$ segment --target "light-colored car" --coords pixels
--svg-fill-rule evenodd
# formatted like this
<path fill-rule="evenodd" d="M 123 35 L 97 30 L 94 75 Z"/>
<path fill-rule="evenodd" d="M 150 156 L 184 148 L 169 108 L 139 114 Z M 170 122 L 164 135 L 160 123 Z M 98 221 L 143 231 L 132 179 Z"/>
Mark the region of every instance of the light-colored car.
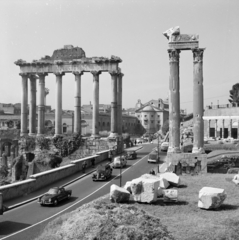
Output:
<path fill-rule="evenodd" d="M 154 153 L 150 153 L 148 156 L 148 163 L 159 163 L 160 157 L 159 158 L 158 153 L 152 152 Z"/>
<path fill-rule="evenodd" d="M 111 163 L 112 168 L 122 168 L 126 166 L 127 165 L 127 161 L 126 156 L 116 156 L 118 157 L 114 157 L 113 161 L 112 165 Z"/>
<path fill-rule="evenodd" d="M 161 151 L 167 151 L 169 146 L 169 142 L 166 141 L 162 143 L 160 147 L 161 149 Z"/>

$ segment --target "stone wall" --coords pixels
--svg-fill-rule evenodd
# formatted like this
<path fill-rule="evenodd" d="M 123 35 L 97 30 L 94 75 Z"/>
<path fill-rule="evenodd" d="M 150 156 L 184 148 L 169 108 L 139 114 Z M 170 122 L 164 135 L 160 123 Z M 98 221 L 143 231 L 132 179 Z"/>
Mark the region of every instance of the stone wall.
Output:
<path fill-rule="evenodd" d="M 82 162 L 85 161 L 87 162 L 87 167 L 91 167 L 91 159 L 95 157 L 95 163 L 98 163 L 107 159 L 109 154 L 109 150 L 99 152 L 95 155 L 81 159 L 77 160 L 71 161 L 71 164 L 53 169 L 40 173 L 32 175 L 31 175 L 29 179 L 15 183 L 3 186 L 0 187 L 0 192 L 2 193 L 4 201 L 26 195 L 52 183 L 64 178 L 70 176 L 75 173 L 82 170 Z"/>

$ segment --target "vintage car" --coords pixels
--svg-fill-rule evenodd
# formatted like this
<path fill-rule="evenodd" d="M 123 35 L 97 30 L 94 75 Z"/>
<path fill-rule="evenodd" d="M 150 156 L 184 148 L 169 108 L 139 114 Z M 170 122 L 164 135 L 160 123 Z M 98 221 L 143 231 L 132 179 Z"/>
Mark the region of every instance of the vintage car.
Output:
<path fill-rule="evenodd" d="M 130 160 L 137 159 L 137 155 L 136 151 L 132 151 L 134 150 L 130 151 L 127 151 L 127 159 L 129 160 L 132 159 Z"/>
<path fill-rule="evenodd" d="M 127 156 L 125 155 L 120 155 L 122 156 L 118 156 L 114 157 L 113 161 L 111 165 L 113 168 L 121 168 L 126 166 L 127 162 Z"/>
<path fill-rule="evenodd" d="M 169 142 L 165 141 L 163 142 L 162 143 L 160 147 L 162 152 L 163 151 L 167 151 L 169 146 Z"/>
<path fill-rule="evenodd" d="M 54 188 L 50 188 L 48 192 L 43 195 L 38 199 L 38 204 L 39 202 L 41 206 L 46 205 L 52 205 L 56 206 L 59 202 L 65 199 L 69 199 L 71 197 L 72 191 L 73 190 L 67 190 L 63 187 L 52 187 Z"/>
<path fill-rule="evenodd" d="M 148 156 L 148 163 L 159 163 L 160 157 L 159 158 L 158 153 L 152 152 L 154 153 L 150 153 Z"/>
<path fill-rule="evenodd" d="M 93 181 L 97 181 L 106 180 L 112 176 L 112 168 L 110 164 L 111 163 L 105 163 L 107 164 L 102 164 L 98 165 L 95 172 L 93 173 L 92 178 Z"/>

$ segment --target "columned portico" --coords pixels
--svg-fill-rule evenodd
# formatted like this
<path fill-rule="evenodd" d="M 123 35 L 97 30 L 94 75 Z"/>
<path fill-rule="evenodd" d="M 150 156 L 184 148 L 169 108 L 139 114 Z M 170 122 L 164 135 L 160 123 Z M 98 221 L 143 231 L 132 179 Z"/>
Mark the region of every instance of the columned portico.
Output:
<path fill-rule="evenodd" d="M 203 134 L 204 129 L 203 114 L 203 55 L 204 49 L 195 48 L 197 49 L 193 49 L 193 58 L 194 62 L 193 77 L 193 114 L 194 118 L 193 131 L 194 137 L 193 144 L 193 148 L 192 152 L 194 153 L 203 152 L 204 139 Z"/>
<path fill-rule="evenodd" d="M 62 75 L 63 77 L 64 73 L 55 73 L 56 77 L 56 98 L 55 119 L 55 136 L 60 135 L 62 135 Z"/>
<path fill-rule="evenodd" d="M 78 133 L 81 134 L 81 77 L 83 74 L 83 72 L 73 72 L 73 73 L 75 76 L 75 104 L 74 121 L 74 133 Z"/>
<path fill-rule="evenodd" d="M 114 71 L 112 71 L 110 72 L 111 76 L 111 92 L 112 96 L 111 109 L 111 132 L 110 137 L 116 137 L 118 136 L 117 131 L 117 78 L 118 72 Z"/>
<path fill-rule="evenodd" d="M 92 137 L 97 138 L 99 137 L 99 76 L 101 73 L 102 72 L 95 71 L 91 71 L 91 72 L 93 75 L 93 111 L 92 118 L 93 116 L 92 123 Z"/>
<path fill-rule="evenodd" d="M 168 152 L 177 153 L 181 152 L 180 151 L 180 94 L 179 73 L 179 66 L 180 50 L 172 49 L 168 49 L 169 57 L 170 76 L 169 77 L 169 147 Z"/>
<path fill-rule="evenodd" d="M 45 116 L 44 118 L 45 110 L 45 76 L 47 76 L 47 74 L 42 73 L 41 75 L 40 73 L 38 74 L 39 78 L 39 97 L 38 114 L 38 130 L 37 135 L 40 136 L 44 135 L 44 122 Z"/>
<path fill-rule="evenodd" d="M 20 73 L 20 74 L 22 78 L 22 88 L 21 105 L 21 136 L 27 135 L 28 133 L 27 127 L 28 117 L 28 74 L 24 73 Z"/>

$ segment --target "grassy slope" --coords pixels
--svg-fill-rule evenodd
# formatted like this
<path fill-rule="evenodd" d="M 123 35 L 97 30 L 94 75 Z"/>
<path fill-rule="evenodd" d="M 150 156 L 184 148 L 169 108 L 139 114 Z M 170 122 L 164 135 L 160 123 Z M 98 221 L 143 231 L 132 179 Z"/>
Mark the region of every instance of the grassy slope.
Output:
<path fill-rule="evenodd" d="M 182 183 L 186 186 L 178 189 L 179 193 L 179 203 L 163 203 L 162 199 L 159 199 L 157 203 L 151 205 L 149 204 L 142 204 L 137 203 L 125 204 L 125 206 L 134 206 L 145 211 L 151 215 L 159 218 L 162 224 L 167 226 L 168 231 L 172 234 L 175 239 L 182 240 L 215 240 L 238 239 L 239 233 L 239 228 L 237 227 L 239 223 L 239 188 L 232 183 L 231 180 L 234 175 L 228 174 L 204 174 L 206 175 L 190 176 L 181 176 Z M 224 188 L 228 196 L 219 210 L 202 210 L 197 207 L 199 190 L 205 186 Z M 77 218 L 77 209 L 76 211 L 57 219 L 46 228 L 48 233 L 52 232 L 56 237 L 56 232 L 58 229 L 62 229 L 62 222 L 68 226 L 73 226 L 79 219 L 79 214 Z M 97 200 L 110 204 L 109 195 L 105 198 Z M 87 216 L 87 205 L 83 206 L 84 212 Z M 78 222 L 78 229 L 80 230 L 81 226 Z M 138 218 L 139 224 L 142 218 Z M 66 232 L 70 230 L 66 228 Z M 46 238 L 38 238 L 41 239 L 48 239 Z M 89 232 L 91 228 L 89 225 Z"/>

